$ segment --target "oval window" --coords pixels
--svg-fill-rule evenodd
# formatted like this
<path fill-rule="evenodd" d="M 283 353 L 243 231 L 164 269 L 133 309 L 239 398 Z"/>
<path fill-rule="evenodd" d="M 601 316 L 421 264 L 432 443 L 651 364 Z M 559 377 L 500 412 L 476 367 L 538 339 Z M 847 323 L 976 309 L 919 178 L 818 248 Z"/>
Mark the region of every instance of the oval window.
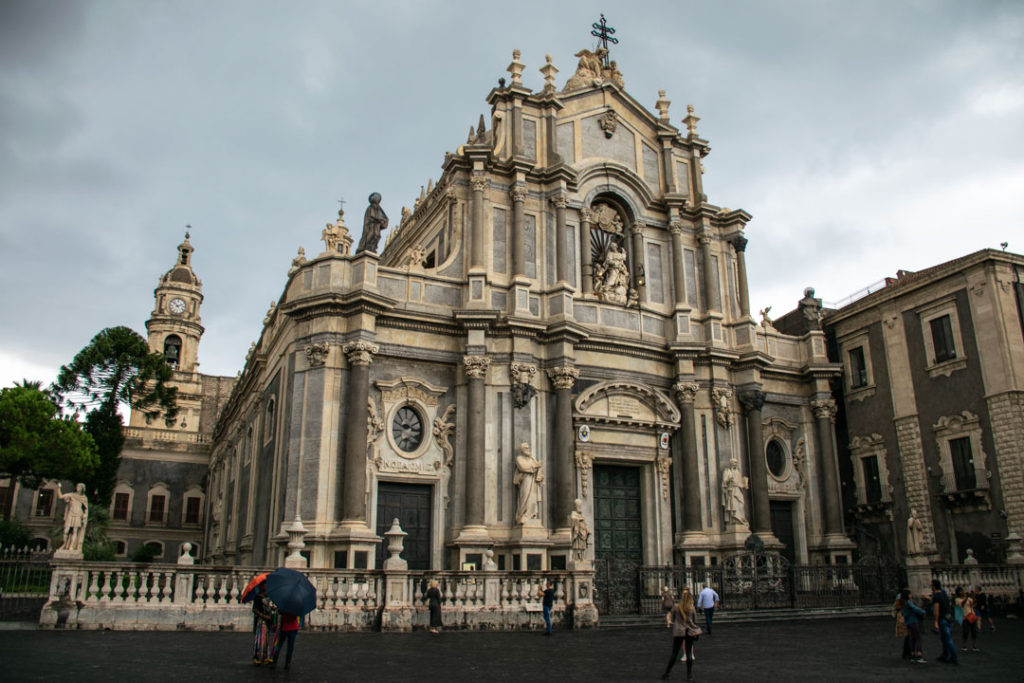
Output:
<path fill-rule="evenodd" d="M 396 411 L 392 425 L 392 436 L 397 446 L 403 451 L 412 452 L 416 450 L 422 442 L 423 436 L 423 428 L 422 421 L 418 413 L 411 406 L 403 406 Z"/>
<path fill-rule="evenodd" d="M 779 441 L 773 439 L 768 443 L 766 451 L 766 458 L 767 466 L 772 475 L 781 478 L 785 472 L 786 468 L 786 454 L 785 449 Z"/>

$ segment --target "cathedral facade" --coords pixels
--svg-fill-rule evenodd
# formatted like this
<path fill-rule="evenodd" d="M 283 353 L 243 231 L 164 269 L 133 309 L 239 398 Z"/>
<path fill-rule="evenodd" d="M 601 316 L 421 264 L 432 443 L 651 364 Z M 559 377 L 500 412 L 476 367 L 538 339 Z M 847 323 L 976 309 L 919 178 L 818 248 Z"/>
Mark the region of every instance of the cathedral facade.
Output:
<path fill-rule="evenodd" d="M 797 322 L 783 331 L 750 316 L 745 260 L 747 213 L 710 204 L 701 184 L 709 144 L 699 136 L 693 107 L 676 127 L 663 91 L 650 111 L 626 91 L 622 75 L 605 51 L 581 51 L 576 71 L 559 89 L 550 55 L 540 69 L 545 85 L 537 92 L 525 86 L 519 51 L 508 66 L 509 78 L 486 96 L 492 111 L 444 161 L 442 174 L 389 229 L 377 194 L 371 196 L 356 249 L 342 213 L 322 231 L 323 251 L 308 258 L 301 248 L 213 430 L 201 554 L 208 563 L 278 565 L 298 537 L 310 567 L 380 568 L 383 532 L 399 519 L 410 569 L 480 568 L 492 558 L 499 569 L 565 569 L 613 560 L 646 565 L 712 565 L 742 548 L 752 535 L 797 563 L 850 562 L 853 545 L 844 534 L 830 386 L 842 366 L 829 360 L 820 323 L 820 301 L 806 295 Z"/>

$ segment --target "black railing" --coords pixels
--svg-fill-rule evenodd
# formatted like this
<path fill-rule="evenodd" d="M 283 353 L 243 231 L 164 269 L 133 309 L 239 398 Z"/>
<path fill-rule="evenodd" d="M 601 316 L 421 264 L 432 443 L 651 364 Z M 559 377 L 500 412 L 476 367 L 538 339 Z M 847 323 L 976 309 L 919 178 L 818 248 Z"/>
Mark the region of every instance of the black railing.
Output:
<path fill-rule="evenodd" d="M 50 554 L 46 552 L 38 552 L 27 548 L 17 549 L 9 547 L 0 549 L 0 621 L 38 619 L 39 610 L 46 601 L 50 588 L 50 582 L 52 570 L 49 564 Z"/>

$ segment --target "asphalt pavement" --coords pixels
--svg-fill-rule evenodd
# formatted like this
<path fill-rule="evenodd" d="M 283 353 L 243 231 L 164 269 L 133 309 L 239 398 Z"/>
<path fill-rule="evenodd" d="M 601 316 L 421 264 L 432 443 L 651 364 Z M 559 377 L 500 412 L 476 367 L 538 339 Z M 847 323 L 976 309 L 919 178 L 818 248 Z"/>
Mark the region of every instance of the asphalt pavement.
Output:
<path fill-rule="evenodd" d="M 538 632 L 506 632 L 380 633 L 300 632 L 291 671 L 254 666 L 251 662 L 251 636 L 245 633 L 66 631 L 16 630 L 0 632 L 0 681 L 17 681 L 207 681 L 447 681 L 481 683 L 515 681 L 656 681 L 664 670 L 672 646 L 669 630 L 647 626 L 638 628 L 558 631 L 550 638 Z M 961 653 L 959 668 L 933 661 L 940 651 L 937 635 L 925 633 L 926 665 L 901 660 L 902 639 L 895 637 L 892 619 L 874 617 L 717 624 L 713 634 L 699 637 L 693 673 L 696 681 L 1024 681 L 1024 625 L 1020 619 L 1000 619 L 995 633 L 984 631 L 979 640 L 980 653 Z M 686 680 L 685 664 L 673 668 L 671 680 Z"/>

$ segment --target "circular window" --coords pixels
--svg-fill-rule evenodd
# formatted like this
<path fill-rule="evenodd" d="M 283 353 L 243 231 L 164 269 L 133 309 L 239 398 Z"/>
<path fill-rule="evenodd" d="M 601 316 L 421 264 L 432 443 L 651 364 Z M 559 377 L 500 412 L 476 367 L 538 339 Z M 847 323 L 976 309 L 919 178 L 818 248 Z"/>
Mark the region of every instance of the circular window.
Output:
<path fill-rule="evenodd" d="M 785 449 L 779 441 L 773 439 L 767 444 L 766 453 L 766 458 L 767 466 L 771 474 L 777 478 L 781 478 L 785 472 L 786 468 L 787 460 Z"/>
<path fill-rule="evenodd" d="M 397 446 L 402 450 L 408 452 L 413 452 L 419 447 L 423 439 L 423 427 L 422 420 L 417 412 L 411 406 L 403 406 L 396 411 L 392 425 L 392 436 Z"/>

